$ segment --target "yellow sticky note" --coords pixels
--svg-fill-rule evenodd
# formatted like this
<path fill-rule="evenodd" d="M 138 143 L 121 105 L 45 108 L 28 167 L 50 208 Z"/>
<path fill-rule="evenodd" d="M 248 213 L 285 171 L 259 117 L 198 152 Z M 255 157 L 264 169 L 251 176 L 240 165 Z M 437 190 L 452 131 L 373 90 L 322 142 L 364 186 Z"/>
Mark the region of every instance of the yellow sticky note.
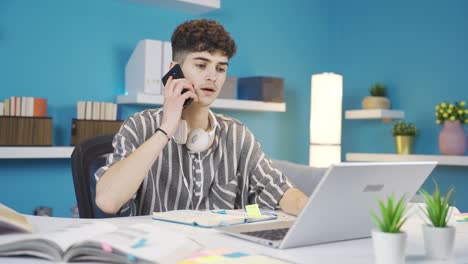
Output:
<path fill-rule="evenodd" d="M 249 217 L 260 217 L 261 215 L 261 213 L 258 204 L 250 204 L 252 205 L 247 205 L 246 208 L 245 208 Z"/>
<path fill-rule="evenodd" d="M 195 259 L 196 262 L 199 263 L 209 263 L 221 261 L 225 259 L 223 256 L 214 255 L 212 256 L 207 256 Z"/>

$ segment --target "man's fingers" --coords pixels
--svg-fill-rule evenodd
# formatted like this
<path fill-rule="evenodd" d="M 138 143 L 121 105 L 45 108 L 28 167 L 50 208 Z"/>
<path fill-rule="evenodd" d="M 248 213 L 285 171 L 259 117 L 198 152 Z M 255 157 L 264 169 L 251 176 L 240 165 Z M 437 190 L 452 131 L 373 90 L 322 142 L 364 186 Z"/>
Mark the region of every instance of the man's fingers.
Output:
<path fill-rule="evenodd" d="M 186 92 L 181 96 L 184 100 L 184 101 L 189 98 L 193 98 L 195 102 L 198 102 L 198 96 L 194 93 L 192 91 L 188 91 Z"/>
<path fill-rule="evenodd" d="M 193 85 L 187 81 L 185 80 L 176 80 L 178 81 L 175 85 L 174 90 L 174 94 L 181 94 L 183 89 L 187 89 L 193 91 L 194 93 Z"/>
<path fill-rule="evenodd" d="M 172 92 L 171 89 L 170 89 L 173 78 L 173 76 L 169 76 L 169 78 L 168 78 L 166 83 L 164 87 L 164 94 L 165 94 L 169 95 L 173 93 Z"/>

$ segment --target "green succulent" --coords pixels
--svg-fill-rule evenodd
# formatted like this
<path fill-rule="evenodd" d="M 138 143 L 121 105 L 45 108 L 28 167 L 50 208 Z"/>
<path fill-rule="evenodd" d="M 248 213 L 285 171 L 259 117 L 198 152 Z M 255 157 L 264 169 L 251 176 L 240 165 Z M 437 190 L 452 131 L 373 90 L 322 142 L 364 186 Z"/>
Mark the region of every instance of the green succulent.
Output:
<path fill-rule="evenodd" d="M 370 87 L 369 91 L 372 96 L 385 97 L 386 97 L 386 89 L 385 85 L 379 82 L 378 82 L 371 86 L 371 89 Z"/>
<path fill-rule="evenodd" d="M 435 189 L 431 196 L 426 190 L 422 189 L 420 191 L 426 205 L 426 209 L 422 211 L 426 214 L 426 215 L 434 227 L 446 227 L 448 220 L 450 205 L 452 204 L 451 197 L 454 191 L 453 187 L 449 189 L 444 198 L 443 199 L 438 186 L 434 180 L 435 185 Z"/>
<path fill-rule="evenodd" d="M 381 216 L 381 218 L 378 217 L 375 212 L 371 210 L 370 212 L 372 219 L 380 231 L 388 233 L 399 233 L 402 226 L 407 219 L 407 217 L 403 218 L 405 212 L 406 206 L 405 199 L 405 195 L 398 200 L 395 205 L 394 198 L 395 200 L 393 192 L 387 199 L 387 203 L 385 205 L 383 200 L 377 199 Z"/>
<path fill-rule="evenodd" d="M 392 135 L 395 136 L 416 136 L 418 132 L 418 130 L 414 124 L 412 123 L 406 123 L 402 121 L 398 121 L 400 122 L 395 123 L 392 129 Z"/>

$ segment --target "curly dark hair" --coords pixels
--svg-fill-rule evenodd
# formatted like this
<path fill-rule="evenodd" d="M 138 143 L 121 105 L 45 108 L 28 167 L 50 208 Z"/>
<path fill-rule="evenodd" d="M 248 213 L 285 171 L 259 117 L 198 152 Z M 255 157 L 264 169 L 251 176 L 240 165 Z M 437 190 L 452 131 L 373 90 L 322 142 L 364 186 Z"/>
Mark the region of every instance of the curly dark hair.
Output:
<path fill-rule="evenodd" d="M 188 52 L 196 52 L 207 51 L 214 54 L 216 51 L 220 51 L 229 59 L 236 53 L 236 44 L 229 34 L 220 23 L 214 20 L 204 19 L 198 19 L 196 20 L 191 20 L 183 23 L 177 27 L 173 33 L 171 40 L 173 57 L 174 61 L 182 62 Z"/>

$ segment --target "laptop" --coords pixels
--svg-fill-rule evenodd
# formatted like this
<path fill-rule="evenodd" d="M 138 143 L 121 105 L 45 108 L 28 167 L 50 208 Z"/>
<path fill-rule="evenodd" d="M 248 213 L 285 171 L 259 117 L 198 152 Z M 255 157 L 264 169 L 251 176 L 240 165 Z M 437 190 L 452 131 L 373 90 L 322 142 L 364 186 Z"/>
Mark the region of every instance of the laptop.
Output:
<path fill-rule="evenodd" d="M 356 162 L 348 163 L 344 162 L 330 166 L 311 194 L 306 205 L 295 221 L 280 221 L 220 227 L 215 229 L 227 234 L 273 247 L 283 249 L 331 242 L 370 237 L 374 225 L 370 216 L 370 209 L 379 214 L 378 204 L 376 198 L 385 199 L 393 193 L 397 199 L 406 194 L 406 202 L 412 198 L 436 166 L 437 162 L 387 162 L 383 163 L 373 162 Z"/>

